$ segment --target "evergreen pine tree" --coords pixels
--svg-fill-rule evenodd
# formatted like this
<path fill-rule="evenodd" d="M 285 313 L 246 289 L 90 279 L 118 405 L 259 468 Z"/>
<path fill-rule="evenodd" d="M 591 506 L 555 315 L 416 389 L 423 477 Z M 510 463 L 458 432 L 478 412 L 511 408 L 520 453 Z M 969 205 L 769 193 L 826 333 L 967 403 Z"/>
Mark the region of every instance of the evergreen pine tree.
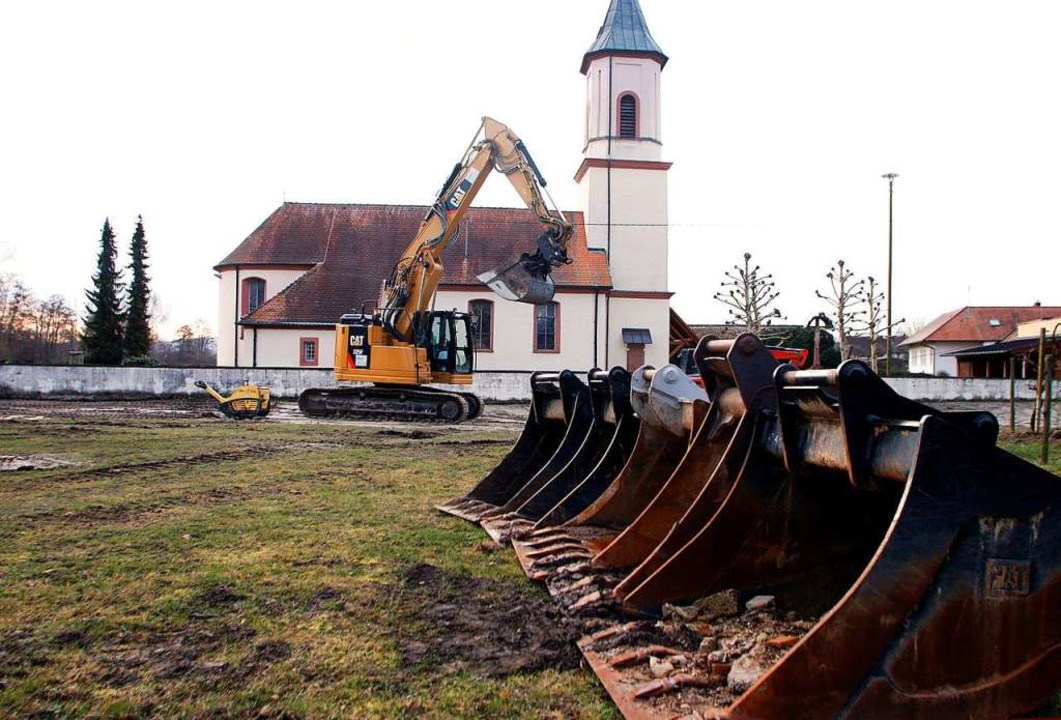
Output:
<path fill-rule="evenodd" d="M 149 323 L 150 316 L 149 309 L 150 293 L 148 285 L 149 279 L 146 273 L 148 256 L 146 239 L 143 225 L 142 216 L 138 216 L 137 225 L 131 242 L 130 251 L 131 260 L 130 265 L 131 278 L 126 297 L 126 319 L 123 343 L 123 356 L 126 360 L 145 357 L 149 354 L 151 341 Z"/>
<path fill-rule="evenodd" d="M 122 317 L 120 301 L 121 285 L 120 271 L 116 267 L 116 253 L 115 236 L 107 218 L 102 231 L 96 272 L 92 277 L 92 289 L 86 291 L 88 303 L 81 342 L 86 354 L 85 361 L 89 364 L 119 364 L 122 357 Z"/>

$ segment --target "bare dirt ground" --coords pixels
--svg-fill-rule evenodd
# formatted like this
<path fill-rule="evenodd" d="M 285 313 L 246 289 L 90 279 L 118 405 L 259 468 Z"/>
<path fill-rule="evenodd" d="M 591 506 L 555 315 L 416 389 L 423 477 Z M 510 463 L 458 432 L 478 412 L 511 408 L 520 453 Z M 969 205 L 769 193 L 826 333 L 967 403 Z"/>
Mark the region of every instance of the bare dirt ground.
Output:
<path fill-rule="evenodd" d="M 0 421 L 33 417 L 60 417 L 89 419 L 93 421 L 149 419 L 183 419 L 222 417 L 214 401 L 204 395 L 167 398 L 116 398 L 96 399 L 89 396 L 73 397 L 67 396 L 39 399 L 0 399 Z M 265 419 L 233 422 L 269 422 L 334 424 L 376 428 L 444 428 L 449 430 L 473 432 L 504 430 L 519 431 L 525 421 L 529 404 L 487 404 L 481 417 L 473 421 L 457 425 L 417 423 L 356 421 L 306 418 L 298 409 L 296 401 L 292 399 L 274 400 L 270 414 Z"/>
<path fill-rule="evenodd" d="M 93 419 L 176 418 L 194 418 L 219 416 L 215 402 L 204 395 L 167 398 L 116 398 L 96 399 L 89 396 L 61 396 L 38 399 L 0 399 L 0 420 L 11 417 L 40 416 L 84 417 Z M 402 427 L 443 428 L 468 431 L 501 430 L 520 430 L 525 420 L 529 406 L 525 403 L 501 404 L 487 404 L 482 416 L 474 421 L 457 425 L 417 423 L 354 421 L 344 420 L 310 419 L 301 414 L 294 399 L 273 400 L 273 407 L 268 417 L 257 422 L 282 422 L 340 424 L 370 427 Z M 995 414 L 1002 428 L 1009 427 L 1009 403 L 1004 401 L 950 401 L 927 403 L 944 411 L 987 411 Z M 1018 430 L 1028 427 L 1033 409 L 1032 402 L 1023 401 L 1016 404 L 1016 419 Z"/>

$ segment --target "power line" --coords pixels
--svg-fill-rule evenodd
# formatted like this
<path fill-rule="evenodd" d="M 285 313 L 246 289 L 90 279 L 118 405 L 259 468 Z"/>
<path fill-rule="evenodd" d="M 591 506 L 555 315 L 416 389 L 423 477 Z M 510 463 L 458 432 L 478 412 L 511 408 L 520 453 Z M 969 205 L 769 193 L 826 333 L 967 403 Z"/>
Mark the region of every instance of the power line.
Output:
<path fill-rule="evenodd" d="M 591 226 L 605 226 L 610 225 L 614 227 L 753 227 L 748 225 L 727 223 L 599 223 L 575 222 L 574 225 Z"/>

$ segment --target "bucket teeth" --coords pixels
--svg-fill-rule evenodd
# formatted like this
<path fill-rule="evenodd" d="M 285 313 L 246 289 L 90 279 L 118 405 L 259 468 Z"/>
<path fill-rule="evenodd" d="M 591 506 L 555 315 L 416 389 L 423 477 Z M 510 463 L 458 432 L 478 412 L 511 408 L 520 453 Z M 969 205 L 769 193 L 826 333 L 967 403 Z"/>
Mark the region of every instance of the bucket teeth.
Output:
<path fill-rule="evenodd" d="M 681 654 L 680 650 L 658 645 L 654 645 L 648 647 L 636 649 L 619 654 L 611 658 L 608 662 L 609 666 L 617 668 L 644 663 L 651 657 L 655 658 L 672 656 Z"/>
<path fill-rule="evenodd" d="M 593 554 L 580 544 L 572 541 L 567 541 L 529 550 L 526 555 L 533 560 L 545 559 L 566 551 L 572 554 L 576 554 L 581 557 L 585 557 Z"/>
<path fill-rule="evenodd" d="M 709 688 L 724 684 L 724 680 L 714 676 L 702 677 L 685 674 L 678 674 L 668 677 L 659 679 L 635 688 L 633 694 L 635 699 L 642 700 L 658 697 L 685 688 L 692 687 Z"/>
<path fill-rule="evenodd" d="M 610 591 L 606 590 L 598 590 L 587 594 L 567 606 L 570 612 L 575 613 L 580 613 L 592 608 L 609 607 L 615 602 Z"/>
<path fill-rule="evenodd" d="M 529 550 L 534 550 L 540 548 L 549 546 L 559 542 L 576 542 L 575 538 L 566 532 L 554 531 L 544 535 L 536 531 L 527 534 L 524 538 L 521 539 L 521 544 Z"/>

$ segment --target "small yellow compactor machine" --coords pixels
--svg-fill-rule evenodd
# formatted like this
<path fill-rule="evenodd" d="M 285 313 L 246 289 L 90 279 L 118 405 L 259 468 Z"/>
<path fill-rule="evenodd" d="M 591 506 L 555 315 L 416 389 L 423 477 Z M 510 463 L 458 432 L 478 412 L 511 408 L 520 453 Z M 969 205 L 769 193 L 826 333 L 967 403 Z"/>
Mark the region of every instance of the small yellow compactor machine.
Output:
<path fill-rule="evenodd" d="M 204 390 L 218 402 L 218 409 L 227 417 L 239 419 L 244 419 L 267 416 L 270 409 L 270 391 L 268 387 L 246 384 L 235 388 L 230 395 L 224 396 L 208 385 L 205 381 L 197 380 L 195 386 Z"/>
<path fill-rule="evenodd" d="M 428 387 L 433 384 L 471 385 L 475 366 L 470 317 L 465 313 L 432 309 L 443 270 L 441 255 L 456 233 L 465 214 L 492 169 L 504 174 L 543 226 L 535 250 L 478 277 L 503 299 L 532 303 L 547 303 L 553 296 L 552 268 L 569 262 L 566 245 L 574 229 L 544 191 L 546 183 L 521 140 L 506 125 L 485 116 L 473 141 L 448 178 L 415 235 L 384 284 L 376 311 L 344 314 L 336 328 L 335 379 L 341 382 L 359 382 L 363 385 L 333 389 L 308 389 L 301 394 L 298 407 L 308 416 L 458 422 L 479 416 L 482 402 L 474 394 Z"/>

